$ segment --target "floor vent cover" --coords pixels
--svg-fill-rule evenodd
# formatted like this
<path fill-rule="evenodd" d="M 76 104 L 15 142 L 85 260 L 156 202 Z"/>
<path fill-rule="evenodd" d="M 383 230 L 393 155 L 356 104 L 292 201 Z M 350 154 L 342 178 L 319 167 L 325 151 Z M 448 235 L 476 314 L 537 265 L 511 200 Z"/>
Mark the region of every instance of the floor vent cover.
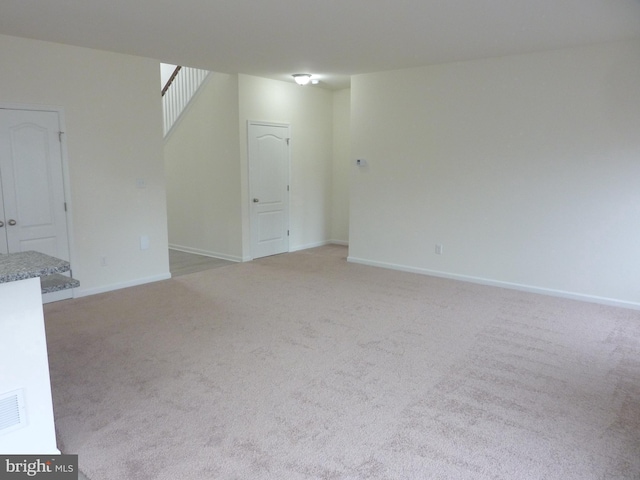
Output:
<path fill-rule="evenodd" d="M 16 430 L 26 425 L 26 414 L 24 406 L 23 390 L 17 390 L 1 394 L 0 395 L 0 435 Z"/>

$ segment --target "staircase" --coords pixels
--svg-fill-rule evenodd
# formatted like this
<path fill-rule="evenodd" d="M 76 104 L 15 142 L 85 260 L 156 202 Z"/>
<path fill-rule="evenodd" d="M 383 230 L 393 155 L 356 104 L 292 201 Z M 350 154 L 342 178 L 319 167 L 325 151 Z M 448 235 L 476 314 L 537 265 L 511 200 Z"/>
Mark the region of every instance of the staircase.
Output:
<path fill-rule="evenodd" d="M 164 137 L 166 138 L 169 133 L 180 117 L 189 103 L 211 72 L 204 70 L 187 67 L 177 66 L 173 73 L 162 90 L 164 126 Z"/>

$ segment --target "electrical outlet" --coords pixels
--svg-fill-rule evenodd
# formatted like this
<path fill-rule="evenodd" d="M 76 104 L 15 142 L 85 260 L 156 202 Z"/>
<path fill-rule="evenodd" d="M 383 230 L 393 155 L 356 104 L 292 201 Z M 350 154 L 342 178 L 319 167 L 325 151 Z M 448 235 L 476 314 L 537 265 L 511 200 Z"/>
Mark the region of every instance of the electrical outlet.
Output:
<path fill-rule="evenodd" d="M 106 267 L 108 265 L 107 258 L 106 256 L 102 256 L 100 260 L 101 264 L 102 267 Z"/>
<path fill-rule="evenodd" d="M 436 244 L 435 247 L 435 253 L 438 255 L 442 255 L 443 252 L 443 248 L 442 244 Z"/>

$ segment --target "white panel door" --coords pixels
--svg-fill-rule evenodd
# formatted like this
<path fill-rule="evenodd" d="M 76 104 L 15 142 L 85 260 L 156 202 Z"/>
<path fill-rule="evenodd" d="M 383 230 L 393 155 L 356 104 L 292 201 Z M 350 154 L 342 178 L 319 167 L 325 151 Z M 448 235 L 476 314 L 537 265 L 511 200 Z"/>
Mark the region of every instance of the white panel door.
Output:
<path fill-rule="evenodd" d="M 251 237 L 251 252 L 253 259 L 286 252 L 289 248 L 289 125 L 268 124 L 249 122 L 248 127 L 248 147 Z"/>
<path fill-rule="evenodd" d="M 7 225 L 5 219 L 6 217 L 4 213 L 4 203 L 2 195 L 2 187 L 0 182 L 0 254 L 4 254 L 8 253 L 8 243 L 6 233 Z"/>
<path fill-rule="evenodd" d="M 34 250 L 69 261 L 69 253 L 65 205 L 59 120 L 57 112 L 43 111 L 0 109 L 0 169 L 3 209 L 3 232 L 6 237 L 6 252 L 10 253 Z"/>

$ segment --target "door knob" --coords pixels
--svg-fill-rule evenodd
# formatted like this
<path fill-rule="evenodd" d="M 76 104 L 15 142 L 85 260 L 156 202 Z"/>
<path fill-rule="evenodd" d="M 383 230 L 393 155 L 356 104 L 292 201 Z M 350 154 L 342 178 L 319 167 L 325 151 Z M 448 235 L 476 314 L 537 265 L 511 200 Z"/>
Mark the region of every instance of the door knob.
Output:
<path fill-rule="evenodd" d="M 15 226 L 17 224 L 16 220 L 12 219 L 11 218 L 8 222 L 9 225 L 11 226 Z"/>
<path fill-rule="evenodd" d="M 259 199 L 257 198 L 253 198 L 253 202 L 256 203 L 260 202 L 259 201 Z"/>
<path fill-rule="evenodd" d="M 0 228 L 4 227 L 4 222 L 2 221 L 0 221 Z"/>

